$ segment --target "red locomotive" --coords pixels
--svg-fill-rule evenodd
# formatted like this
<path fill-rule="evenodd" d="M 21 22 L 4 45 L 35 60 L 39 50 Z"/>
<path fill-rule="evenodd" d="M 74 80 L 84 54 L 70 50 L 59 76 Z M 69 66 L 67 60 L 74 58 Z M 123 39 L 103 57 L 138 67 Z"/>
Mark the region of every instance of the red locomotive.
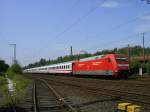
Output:
<path fill-rule="evenodd" d="M 101 75 L 105 76 L 120 77 L 127 77 L 127 76 L 129 72 L 129 64 L 126 56 L 122 54 L 109 54 L 105 55 L 93 56 L 91 57 L 82 59 L 74 61 L 62 63 L 55 64 L 46 66 L 38 67 L 33 68 L 24 70 L 25 73 L 46 73 L 57 74 L 80 75 L 88 75 L 97 76 Z"/>

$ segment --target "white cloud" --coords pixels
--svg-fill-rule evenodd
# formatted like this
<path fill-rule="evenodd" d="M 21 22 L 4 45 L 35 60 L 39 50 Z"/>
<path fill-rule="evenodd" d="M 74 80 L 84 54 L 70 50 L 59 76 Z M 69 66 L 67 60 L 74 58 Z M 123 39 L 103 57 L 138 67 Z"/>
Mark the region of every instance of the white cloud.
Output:
<path fill-rule="evenodd" d="M 147 16 L 142 17 L 143 20 L 150 20 L 150 15 L 145 15 Z"/>
<path fill-rule="evenodd" d="M 121 4 L 121 3 L 114 1 L 107 1 L 109 2 L 104 2 L 101 6 L 101 7 L 106 8 L 116 8 L 122 5 Z"/>

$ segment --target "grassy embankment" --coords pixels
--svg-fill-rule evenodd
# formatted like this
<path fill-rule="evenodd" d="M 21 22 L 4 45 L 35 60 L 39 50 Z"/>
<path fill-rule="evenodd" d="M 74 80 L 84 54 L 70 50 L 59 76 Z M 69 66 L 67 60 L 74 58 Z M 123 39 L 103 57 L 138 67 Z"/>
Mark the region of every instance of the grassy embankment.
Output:
<path fill-rule="evenodd" d="M 12 105 L 12 103 L 16 104 L 20 102 L 24 97 L 26 90 L 28 86 L 31 82 L 31 80 L 23 76 L 21 70 L 19 70 L 19 72 L 15 69 L 19 69 L 15 66 L 17 65 L 12 65 L 7 71 L 5 74 L 5 76 L 1 76 L 0 79 L 0 91 L 2 95 L 3 99 L 0 102 L 0 107 L 8 107 Z M 7 81 L 5 77 L 7 77 L 13 81 L 13 84 L 15 91 L 14 91 L 12 96 L 10 96 L 10 94 L 8 90 L 8 88 Z"/>

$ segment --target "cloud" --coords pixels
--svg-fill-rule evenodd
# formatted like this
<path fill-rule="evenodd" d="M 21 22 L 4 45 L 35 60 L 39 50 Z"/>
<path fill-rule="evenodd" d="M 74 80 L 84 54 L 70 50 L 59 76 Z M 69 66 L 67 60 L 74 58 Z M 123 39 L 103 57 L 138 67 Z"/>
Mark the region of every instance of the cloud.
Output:
<path fill-rule="evenodd" d="M 150 20 L 150 15 L 145 15 L 147 16 L 143 16 L 142 19 L 145 20 Z"/>
<path fill-rule="evenodd" d="M 106 8 L 116 8 L 122 5 L 121 4 L 121 3 L 114 1 L 107 1 L 109 2 L 104 2 L 101 6 L 101 7 Z"/>

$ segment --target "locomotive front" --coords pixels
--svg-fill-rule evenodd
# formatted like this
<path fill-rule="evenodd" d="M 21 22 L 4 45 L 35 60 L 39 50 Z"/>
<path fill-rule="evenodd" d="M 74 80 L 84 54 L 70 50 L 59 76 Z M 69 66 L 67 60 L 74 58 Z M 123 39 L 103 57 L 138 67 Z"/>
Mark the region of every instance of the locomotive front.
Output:
<path fill-rule="evenodd" d="M 126 78 L 129 74 L 129 64 L 127 56 L 123 55 L 119 54 L 121 55 L 115 55 L 116 65 L 116 73 L 117 77 L 124 78 Z"/>

